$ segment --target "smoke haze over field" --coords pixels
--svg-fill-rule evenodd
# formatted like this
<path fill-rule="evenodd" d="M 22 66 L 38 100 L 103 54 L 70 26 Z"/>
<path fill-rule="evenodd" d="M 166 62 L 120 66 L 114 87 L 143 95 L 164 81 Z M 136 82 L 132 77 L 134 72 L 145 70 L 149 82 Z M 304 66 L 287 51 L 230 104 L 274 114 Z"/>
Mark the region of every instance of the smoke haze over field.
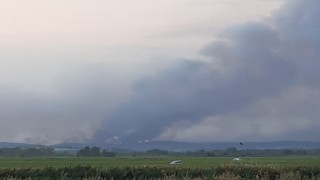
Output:
<path fill-rule="evenodd" d="M 156 75 L 155 77 L 147 78 L 136 84 L 135 89 L 136 95 L 118 108 L 108 117 L 103 133 L 109 137 L 113 135 L 131 139 L 152 138 L 186 141 L 256 140 L 317 140 L 320 128 L 319 113 L 320 92 L 319 71 L 320 64 L 319 53 L 319 25 L 320 3 L 314 0 L 302 1 L 290 1 L 273 14 L 267 22 L 250 22 L 228 28 L 221 33 L 218 40 L 206 46 L 200 53 L 207 58 L 205 62 L 182 60 L 173 67 Z"/>
<path fill-rule="evenodd" d="M 63 22 L 60 16 L 52 16 L 50 10 L 46 16 L 50 23 L 38 29 L 30 27 L 15 34 L 31 43 L 30 48 L 17 39 L 5 39 L 5 43 L 0 43 L 1 62 L 0 73 L 0 141 L 8 141 L 42 143 L 77 142 L 105 142 L 109 143 L 129 141 L 134 142 L 154 139 L 198 142 L 221 141 L 255 141 L 300 140 L 317 141 L 320 134 L 320 70 L 320 36 L 318 32 L 320 28 L 320 0 L 296 0 L 274 1 L 245 0 L 241 3 L 235 0 L 221 1 L 173 1 L 171 5 L 180 8 L 170 21 L 164 21 L 156 11 L 152 11 L 153 5 L 141 0 L 147 8 L 140 12 L 138 5 L 125 7 L 112 1 L 114 6 L 122 9 L 140 20 L 131 26 L 131 32 L 125 33 L 125 20 L 129 15 L 124 13 L 117 19 L 111 19 L 105 14 L 100 15 L 103 11 L 98 10 L 96 22 L 119 22 L 114 24 L 115 29 L 92 22 L 92 29 L 77 30 L 82 26 L 80 19 L 73 19 L 80 12 L 66 8 L 60 11 L 68 14 L 69 21 L 74 23 L 74 27 L 70 27 L 65 31 L 62 27 L 69 22 Z M 252 10 L 253 17 L 265 15 L 281 3 L 281 6 L 267 17 L 252 20 L 244 15 L 241 19 L 229 16 L 236 5 L 243 5 L 239 13 L 247 11 L 250 6 L 259 8 L 268 5 L 264 13 L 259 14 Z M 222 18 L 211 21 L 203 19 L 216 18 L 208 7 L 215 9 L 230 7 L 230 12 L 226 13 L 225 22 Z M 16 32 L 8 30 L 14 27 L 8 20 L 5 30 L 0 30 L 0 36 Z M 97 0 L 95 5 L 85 10 L 94 13 L 94 7 L 106 5 Z M 140 18 L 150 14 L 158 24 Z M 37 38 L 46 37 L 46 41 L 33 39 L 32 33 L 38 34 Z M 169 6 L 156 1 L 159 9 Z M 37 17 L 36 25 L 47 21 Z M 118 27 L 127 37 L 123 37 L 116 31 Z M 57 43 L 60 38 L 68 40 L 61 44 Z M 189 17 L 191 24 L 185 21 L 183 17 Z M 57 30 L 50 27 L 58 22 Z M 16 15 L 12 19 L 19 20 L 22 17 Z M 85 2 L 79 1 L 81 6 L 85 6 Z M 79 41 L 80 46 L 71 45 Z M 54 34 L 57 38 L 52 38 L 49 34 Z M 179 21 L 179 27 L 173 26 Z M 76 35 L 69 37 L 73 31 Z M 34 4 L 41 2 L 33 0 Z M 88 23 L 88 19 L 83 20 Z"/>

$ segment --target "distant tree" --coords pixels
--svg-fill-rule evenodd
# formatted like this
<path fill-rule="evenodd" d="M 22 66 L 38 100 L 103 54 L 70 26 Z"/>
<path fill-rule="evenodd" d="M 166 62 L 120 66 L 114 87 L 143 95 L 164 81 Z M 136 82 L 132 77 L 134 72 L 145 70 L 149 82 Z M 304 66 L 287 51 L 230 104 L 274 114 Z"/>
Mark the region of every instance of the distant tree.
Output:
<path fill-rule="evenodd" d="M 225 150 L 228 154 L 229 153 L 232 154 L 237 152 L 237 148 L 233 147 L 230 147 Z"/>
<path fill-rule="evenodd" d="M 77 154 L 77 156 L 82 157 L 89 157 L 90 156 L 91 148 L 88 146 L 87 146 L 84 148 L 79 150 Z"/>
<path fill-rule="evenodd" d="M 167 155 L 168 153 L 168 151 L 164 150 L 157 149 L 154 149 L 146 151 L 147 154 L 154 155 Z"/>
<path fill-rule="evenodd" d="M 39 152 L 36 148 L 29 148 L 23 151 L 25 152 L 23 154 L 26 156 L 39 156 L 40 153 Z"/>
<path fill-rule="evenodd" d="M 215 156 L 215 152 L 213 151 L 209 151 L 211 152 L 207 152 L 207 156 L 210 157 L 214 157 Z"/>
<path fill-rule="evenodd" d="M 114 152 L 108 151 L 104 149 L 103 151 L 102 149 L 101 155 L 104 157 L 115 157 L 116 154 Z"/>
<path fill-rule="evenodd" d="M 95 147 L 92 147 L 90 152 L 90 156 L 94 157 L 98 157 L 101 156 L 101 149 L 99 147 L 93 146 Z"/>
<path fill-rule="evenodd" d="M 55 155 L 54 150 L 53 148 L 20 148 L 16 147 L 18 148 L 0 148 L 0 156 L 7 157 L 34 157 L 47 156 L 51 156 Z"/>
<path fill-rule="evenodd" d="M 87 146 L 85 147 L 84 148 L 79 150 L 77 154 L 78 157 L 102 157 L 100 156 L 107 157 L 114 157 L 115 155 L 115 153 L 110 151 L 104 150 L 101 151 L 101 148 L 96 146 L 91 147 Z"/>
<path fill-rule="evenodd" d="M 284 155 L 293 155 L 294 154 L 293 150 L 289 149 L 284 149 L 283 152 Z"/>

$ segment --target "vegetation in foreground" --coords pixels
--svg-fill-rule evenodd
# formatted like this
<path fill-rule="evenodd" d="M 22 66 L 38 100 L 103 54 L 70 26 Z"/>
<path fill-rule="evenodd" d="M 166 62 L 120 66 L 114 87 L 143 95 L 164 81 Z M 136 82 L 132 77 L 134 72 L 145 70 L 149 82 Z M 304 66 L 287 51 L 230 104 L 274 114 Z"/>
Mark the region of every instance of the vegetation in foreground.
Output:
<path fill-rule="evenodd" d="M 115 179 L 119 180 L 134 179 L 214 179 L 244 179 L 248 180 L 261 179 L 265 180 L 269 179 L 271 180 L 294 179 L 320 179 L 320 167 L 298 168 L 276 168 L 269 166 L 236 165 L 231 166 L 221 166 L 209 169 L 196 168 L 150 167 L 127 167 L 117 168 L 117 167 L 105 169 L 96 168 L 89 166 L 81 166 L 58 168 L 47 167 L 42 169 L 4 169 L 0 170 L 0 178 L 3 179 Z"/>
<path fill-rule="evenodd" d="M 242 158 L 240 162 L 233 162 L 231 157 L 167 157 L 169 156 L 135 157 L 126 157 L 93 158 L 88 157 L 84 158 L 79 157 L 73 158 L 63 158 L 59 157 L 53 158 L 0 158 L 0 179 L 94 179 L 151 179 L 207 179 L 220 180 L 227 179 L 231 180 L 244 179 L 282 180 L 283 179 L 292 180 L 297 179 L 301 180 L 314 179 L 320 179 L 320 156 L 303 156 L 281 157 L 268 157 Z M 175 159 L 183 160 L 181 165 L 169 165 L 169 162 Z"/>
<path fill-rule="evenodd" d="M 320 156 L 314 155 L 301 155 L 297 156 L 297 154 L 317 154 L 319 151 L 283 150 L 266 150 L 262 151 L 250 150 L 238 150 L 234 148 L 229 148 L 225 150 L 219 150 L 208 152 L 204 151 L 176 153 L 159 150 L 151 150 L 146 152 L 130 154 L 116 154 L 110 151 L 102 150 L 97 147 L 86 147 L 83 149 L 79 150 L 76 157 L 65 157 L 57 156 L 52 149 L 44 148 L 31 148 L 27 149 L 13 148 L 4 148 L 0 149 L 0 166 L 0 179 L 101 179 L 204 179 L 227 179 L 231 180 L 244 179 L 268 179 L 277 180 L 288 179 L 286 180 L 297 179 L 301 180 L 310 179 L 320 179 Z M 179 159 L 183 163 L 179 165 L 169 165 L 170 161 Z M 241 157 L 241 161 L 233 162 L 233 157 Z M 258 154 L 263 155 L 263 157 L 253 157 Z M 5 157 L 4 155 L 10 155 Z"/>
<path fill-rule="evenodd" d="M 283 168 L 288 167 L 292 168 L 301 167 L 320 167 L 320 156 L 299 156 L 277 157 L 242 157 L 240 162 L 233 162 L 231 157 L 197 157 L 165 156 L 149 156 L 139 157 L 124 156 L 120 157 L 81 157 L 51 157 L 43 158 L 45 157 L 33 158 L 0 158 L 0 169 L 15 168 L 15 169 L 28 168 L 35 168 L 39 169 L 47 167 L 59 168 L 64 167 L 85 166 L 89 166 L 103 169 L 116 167 L 120 168 L 127 167 L 135 167 L 144 166 L 155 167 L 153 166 L 162 167 L 171 167 L 170 162 L 174 160 L 181 160 L 182 164 L 178 167 L 187 168 L 205 168 L 203 169 L 213 168 L 224 165 L 242 165 L 265 166 L 271 166 L 277 168 Z"/>

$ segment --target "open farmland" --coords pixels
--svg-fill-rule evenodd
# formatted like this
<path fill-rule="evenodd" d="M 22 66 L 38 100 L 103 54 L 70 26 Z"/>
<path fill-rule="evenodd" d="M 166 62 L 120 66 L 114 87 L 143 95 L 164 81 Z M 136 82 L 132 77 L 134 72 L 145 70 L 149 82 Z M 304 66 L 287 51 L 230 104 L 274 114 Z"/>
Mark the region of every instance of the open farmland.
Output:
<path fill-rule="evenodd" d="M 231 157 L 176 157 L 146 156 L 144 157 L 124 157 L 102 158 L 5 158 L 0 158 L 0 178 L 3 179 L 93 179 L 163 179 L 232 179 L 269 179 L 273 180 L 292 179 L 320 179 L 320 156 L 302 156 L 261 158 L 256 157 L 244 158 L 238 162 L 233 162 Z M 177 159 L 182 160 L 182 164 L 178 165 L 169 165 L 169 162 Z"/>
<path fill-rule="evenodd" d="M 307 167 L 316 166 L 320 167 L 320 156 L 301 156 L 279 157 L 243 157 L 240 162 L 233 162 L 231 157 L 181 157 L 149 156 L 144 157 L 124 157 L 102 158 L 81 158 L 77 157 L 73 158 L 56 157 L 44 158 L 0 158 L 0 169 L 9 168 L 41 168 L 50 167 L 57 168 L 61 167 L 80 166 L 90 166 L 99 168 L 122 167 L 154 166 L 163 167 L 170 167 L 169 163 L 173 160 L 182 160 L 182 164 L 177 166 L 187 168 L 213 168 L 218 166 L 229 165 L 234 165 L 241 164 L 261 166 L 271 166 L 279 168 L 288 167 Z"/>

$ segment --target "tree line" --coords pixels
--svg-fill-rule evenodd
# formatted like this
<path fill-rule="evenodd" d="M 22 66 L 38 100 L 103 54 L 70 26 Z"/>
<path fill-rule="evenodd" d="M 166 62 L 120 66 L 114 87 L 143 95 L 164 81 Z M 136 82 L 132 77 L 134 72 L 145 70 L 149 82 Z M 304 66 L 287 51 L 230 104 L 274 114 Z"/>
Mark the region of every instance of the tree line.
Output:
<path fill-rule="evenodd" d="M 132 155 L 133 157 L 138 156 L 152 156 L 156 155 L 169 156 L 186 156 L 209 157 L 258 157 L 279 156 L 302 155 L 320 155 L 320 149 L 238 149 L 234 147 L 230 147 L 222 150 L 203 150 L 193 151 L 177 152 L 158 149 L 152 149 L 147 151 L 139 152 L 130 151 L 112 150 L 101 149 L 100 147 L 95 146 L 91 147 L 87 146 L 72 153 L 66 152 L 64 153 L 56 151 L 52 148 L 48 147 L 41 147 L 37 148 L 33 147 L 27 148 L 0 148 L 0 157 L 39 157 L 62 156 L 66 156 L 89 157 L 114 157 L 118 155 Z"/>
<path fill-rule="evenodd" d="M 202 150 L 194 151 L 178 152 L 162 150 L 158 149 L 154 149 L 143 152 L 139 152 L 133 153 L 134 156 L 141 155 L 158 155 L 187 156 L 208 157 L 260 157 L 282 156 L 299 155 L 320 155 L 320 149 L 240 149 L 240 150 L 234 147 L 230 147 L 222 150 Z"/>
<path fill-rule="evenodd" d="M 54 149 L 52 148 L 43 147 L 39 148 L 22 148 L 16 147 L 18 148 L 0 148 L 0 156 L 5 157 L 33 157 L 50 156 L 54 156 L 55 154 Z"/>
<path fill-rule="evenodd" d="M 84 147 L 85 148 L 79 150 L 77 154 L 78 157 L 115 157 L 116 153 L 111 151 L 108 151 L 104 149 L 103 150 L 99 147 L 95 146 L 91 147 L 88 146 Z"/>

